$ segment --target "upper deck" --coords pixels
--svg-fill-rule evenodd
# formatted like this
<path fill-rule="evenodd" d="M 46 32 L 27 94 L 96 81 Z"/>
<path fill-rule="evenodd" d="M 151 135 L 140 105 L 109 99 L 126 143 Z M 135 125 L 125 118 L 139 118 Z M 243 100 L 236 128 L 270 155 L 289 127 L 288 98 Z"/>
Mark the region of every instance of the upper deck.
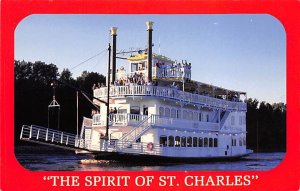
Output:
<path fill-rule="evenodd" d="M 124 98 L 130 96 L 147 96 L 154 99 L 161 98 L 173 99 L 182 103 L 191 104 L 196 104 L 200 106 L 214 109 L 218 109 L 232 111 L 246 111 L 248 106 L 244 103 L 238 100 L 228 100 L 219 98 L 215 98 L 208 95 L 203 95 L 194 93 L 186 92 L 173 88 L 163 86 L 145 85 L 127 85 L 125 86 L 111 86 L 110 89 L 109 96 L 112 98 Z M 101 99 L 107 99 L 107 87 L 102 87 L 94 89 L 94 97 Z"/>
<path fill-rule="evenodd" d="M 111 57 L 112 65 L 108 67 L 110 68 L 106 84 L 110 86 L 109 95 L 110 98 L 123 98 L 137 96 L 146 96 L 151 99 L 171 99 L 183 104 L 192 104 L 199 107 L 203 107 L 213 109 L 231 111 L 247 111 L 247 105 L 241 101 L 240 96 L 242 95 L 246 96 L 246 92 L 241 92 L 230 90 L 215 86 L 199 82 L 193 81 L 191 73 L 192 68 L 192 64 L 185 60 L 179 61 L 173 60 L 163 55 L 153 53 L 152 50 L 153 45 L 152 40 L 153 22 L 149 21 L 147 23 L 148 39 L 147 48 L 144 50 L 134 51 L 130 51 L 131 55 L 127 58 L 125 57 L 121 59 L 127 59 L 129 66 L 126 70 L 124 66 L 121 66 L 118 70 L 116 64 L 117 54 L 123 54 L 127 52 L 116 52 L 116 44 L 117 28 L 113 27 L 111 31 L 112 41 L 112 53 Z M 107 87 L 94 87 L 94 97 L 105 100 L 106 101 L 108 92 Z"/>

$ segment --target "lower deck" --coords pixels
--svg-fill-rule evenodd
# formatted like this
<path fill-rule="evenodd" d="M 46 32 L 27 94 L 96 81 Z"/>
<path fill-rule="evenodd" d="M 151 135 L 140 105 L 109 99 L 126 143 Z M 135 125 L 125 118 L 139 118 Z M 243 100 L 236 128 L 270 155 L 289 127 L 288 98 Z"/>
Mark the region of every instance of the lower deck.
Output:
<path fill-rule="evenodd" d="M 126 163 L 145 164 L 149 165 L 150 164 L 155 164 L 178 163 L 194 163 L 205 162 L 226 161 L 231 161 L 240 160 L 244 157 L 254 152 L 251 150 L 247 149 L 246 153 L 240 155 L 230 156 L 220 156 L 198 157 L 179 157 L 181 156 L 176 157 L 164 156 L 156 155 L 134 154 L 130 153 L 108 152 L 94 152 L 93 154 L 96 160 L 112 160 L 126 162 Z"/>
<path fill-rule="evenodd" d="M 171 131 L 167 132 L 163 129 L 158 127 L 151 127 L 144 131 L 137 131 L 135 132 L 144 132 L 133 139 L 128 137 L 133 131 L 128 132 L 126 135 L 118 139 L 111 139 L 109 140 L 98 137 L 98 139 L 92 140 L 88 138 L 88 132 L 84 133 L 84 137 L 79 137 L 75 135 L 59 131 L 38 126 L 29 126 L 23 125 L 20 139 L 37 143 L 63 148 L 81 151 L 76 153 L 87 154 L 92 154 L 96 156 L 96 158 L 107 157 L 111 158 L 118 157 L 122 159 L 123 157 L 128 158 L 136 156 L 139 158 L 147 157 L 145 158 L 172 158 L 176 160 L 189 159 L 191 158 L 196 160 L 200 159 L 229 158 L 234 158 L 243 156 L 250 153 L 246 149 L 246 144 L 245 139 L 238 138 L 238 135 L 215 133 L 214 135 L 210 132 L 200 133 Z M 91 135 L 95 135 L 97 131 L 87 128 L 85 130 L 90 131 Z M 152 136 L 152 141 L 148 138 Z M 173 133 L 178 135 L 170 135 Z M 165 131 L 165 134 L 160 133 Z"/>
<path fill-rule="evenodd" d="M 181 157 L 185 158 L 190 157 L 201 157 L 205 158 L 214 157 L 224 157 L 245 155 L 246 151 L 246 133 L 230 133 L 225 131 L 223 132 L 212 130 L 205 130 L 207 131 L 197 130 L 191 131 L 167 128 L 163 126 L 144 125 L 144 127 L 133 127 L 123 126 L 114 127 L 109 132 L 109 140 L 100 139 L 102 134 L 106 131 L 104 126 L 89 128 L 86 129 L 85 138 L 85 147 L 87 147 L 93 151 L 98 151 L 135 154 L 161 156 L 168 157 Z"/>

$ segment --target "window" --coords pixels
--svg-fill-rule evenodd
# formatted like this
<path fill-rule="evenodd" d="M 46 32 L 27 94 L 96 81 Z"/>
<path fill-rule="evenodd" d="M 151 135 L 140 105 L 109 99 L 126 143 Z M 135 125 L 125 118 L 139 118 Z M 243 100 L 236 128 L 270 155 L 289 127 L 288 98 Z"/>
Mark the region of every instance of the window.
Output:
<path fill-rule="evenodd" d="M 202 121 L 202 113 L 199 113 L 199 121 Z"/>
<path fill-rule="evenodd" d="M 181 137 L 177 136 L 175 138 L 175 147 L 180 147 L 180 138 Z"/>
<path fill-rule="evenodd" d="M 177 118 L 181 118 L 181 110 L 177 110 Z"/>
<path fill-rule="evenodd" d="M 162 117 L 164 116 L 164 108 L 163 107 L 159 107 L 159 116 Z"/>
<path fill-rule="evenodd" d="M 165 108 L 165 115 L 163 116 L 167 117 L 170 117 L 170 109 L 169 108 Z"/>
<path fill-rule="evenodd" d="M 208 147 L 208 138 L 206 136 L 204 139 L 204 147 Z"/>
<path fill-rule="evenodd" d="M 236 139 L 232 139 L 232 146 L 236 146 Z"/>
<path fill-rule="evenodd" d="M 185 109 L 183 112 L 183 119 L 188 119 L 188 113 Z"/>
<path fill-rule="evenodd" d="M 193 113 L 194 112 L 190 111 L 188 113 L 188 118 L 189 120 L 193 120 Z"/>
<path fill-rule="evenodd" d="M 214 138 L 214 147 L 218 147 L 218 139 L 216 138 Z"/>
<path fill-rule="evenodd" d="M 242 116 L 239 116 L 239 125 L 242 125 L 243 124 L 243 120 Z"/>
<path fill-rule="evenodd" d="M 208 123 L 209 121 L 209 114 L 207 114 L 207 119 L 206 117 Z"/>
<path fill-rule="evenodd" d="M 197 137 L 193 137 L 193 147 L 197 147 Z"/>
<path fill-rule="evenodd" d="M 130 114 L 140 114 L 140 107 L 136 106 L 131 106 L 130 109 Z"/>
<path fill-rule="evenodd" d="M 203 138 L 201 137 L 199 137 L 198 147 L 199 145 L 199 147 L 203 147 Z"/>
<path fill-rule="evenodd" d="M 181 140 L 181 147 L 186 147 L 186 137 L 182 137 Z"/>
<path fill-rule="evenodd" d="M 235 117 L 233 116 L 231 116 L 231 125 L 235 125 Z"/>
<path fill-rule="evenodd" d="M 173 147 L 174 145 L 174 137 L 173 136 L 169 136 L 168 139 L 168 145 L 169 147 Z"/>
<path fill-rule="evenodd" d="M 241 136 L 239 139 L 239 146 L 242 146 L 243 145 Z"/>
<path fill-rule="evenodd" d="M 166 147 L 167 145 L 167 137 L 165 136 L 160 136 L 160 146 Z"/>
<path fill-rule="evenodd" d="M 187 147 L 192 147 L 192 137 L 189 136 L 187 139 Z"/>
<path fill-rule="evenodd" d="M 243 137 L 243 145 L 246 146 L 246 137 Z"/>
<path fill-rule="evenodd" d="M 193 120 L 197 121 L 198 119 L 197 120 L 198 116 L 198 113 L 196 112 L 194 112 L 193 116 Z"/>
<path fill-rule="evenodd" d="M 138 63 L 132 63 L 131 68 L 131 72 L 133 72 L 137 71 L 138 68 L 136 67 L 138 67 L 137 64 Z"/>
<path fill-rule="evenodd" d="M 171 109 L 171 116 L 172 118 L 176 118 L 176 110 L 175 109 Z"/>
<path fill-rule="evenodd" d="M 213 147 L 213 138 L 209 138 L 209 147 Z"/>

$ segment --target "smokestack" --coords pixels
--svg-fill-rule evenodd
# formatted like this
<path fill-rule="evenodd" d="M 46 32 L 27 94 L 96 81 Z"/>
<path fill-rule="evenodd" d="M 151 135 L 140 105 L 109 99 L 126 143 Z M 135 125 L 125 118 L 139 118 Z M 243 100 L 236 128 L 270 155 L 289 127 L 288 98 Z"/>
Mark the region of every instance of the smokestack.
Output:
<path fill-rule="evenodd" d="M 152 34 L 153 28 L 152 30 L 153 23 L 152 21 L 148 21 L 146 22 L 148 34 L 148 80 L 151 81 L 152 81 Z"/>
<path fill-rule="evenodd" d="M 116 79 L 116 43 L 117 29 L 116 27 L 112 27 L 111 29 L 112 43 L 112 58 L 111 56 L 112 62 L 111 71 L 112 77 L 111 82 L 114 83 Z"/>

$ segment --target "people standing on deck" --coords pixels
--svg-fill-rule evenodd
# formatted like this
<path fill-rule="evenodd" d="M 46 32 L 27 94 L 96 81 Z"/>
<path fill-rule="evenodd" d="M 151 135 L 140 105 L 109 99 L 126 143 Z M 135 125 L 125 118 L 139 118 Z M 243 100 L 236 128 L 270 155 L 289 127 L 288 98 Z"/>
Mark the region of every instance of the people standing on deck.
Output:
<path fill-rule="evenodd" d="M 117 114 L 117 110 L 116 107 L 114 107 L 113 114 Z"/>
<path fill-rule="evenodd" d="M 111 108 L 110 107 L 109 114 L 109 121 L 112 121 L 114 112 L 115 111 Z"/>

